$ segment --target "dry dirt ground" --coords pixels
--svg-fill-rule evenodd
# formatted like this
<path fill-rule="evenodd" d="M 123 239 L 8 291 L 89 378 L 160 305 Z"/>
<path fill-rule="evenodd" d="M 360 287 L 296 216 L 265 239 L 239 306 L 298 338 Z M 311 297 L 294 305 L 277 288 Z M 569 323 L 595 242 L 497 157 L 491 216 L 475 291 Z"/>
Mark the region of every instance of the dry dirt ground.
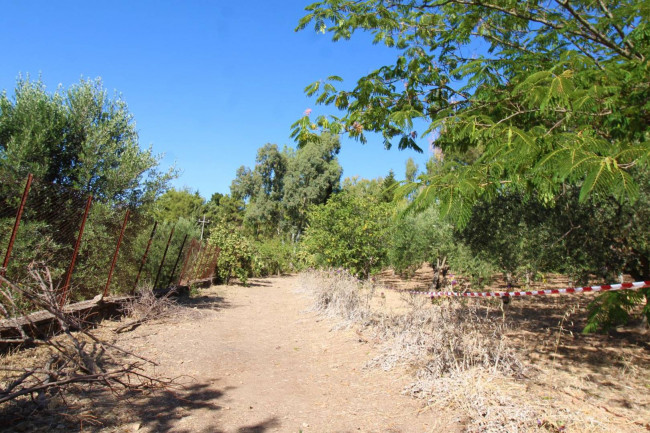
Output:
<path fill-rule="evenodd" d="M 248 286 L 212 286 L 187 300 L 180 314 L 147 323 L 116 338 L 111 330 L 120 323 L 108 322 L 95 332 L 114 337 L 116 343 L 156 362 L 155 374 L 173 379 L 184 388 L 123 396 L 118 402 L 105 393 L 94 394 L 82 390 L 67 399 L 67 407 L 58 418 L 39 420 L 36 412 L 29 416 L 5 414 L 0 419 L 0 432 L 19 431 L 155 432 L 235 432 L 240 433 L 273 432 L 460 432 L 468 428 L 468 412 L 458 407 L 440 408 L 433 402 L 404 395 L 402 391 L 413 381 L 412 372 L 397 368 L 387 371 L 365 367 L 382 349 L 362 328 L 337 329 L 337 322 L 310 311 L 311 299 L 298 291 L 299 276 L 253 279 Z M 509 334 L 511 343 L 531 369 L 525 379 L 495 383 L 491 386 L 517 388 L 511 397 L 522 405 L 542 407 L 534 432 L 650 432 L 650 348 L 648 331 L 621 329 L 609 335 L 582 336 L 579 332 L 584 323 L 584 308 L 591 298 L 582 296 L 517 299 L 506 310 L 506 319 L 518 325 Z M 381 276 L 374 307 L 398 311 L 404 308 L 402 289 L 426 289 L 430 271 L 424 268 L 408 283 L 387 272 Z M 486 314 L 502 316 L 496 303 L 484 305 Z M 25 350 L 20 356 L 27 359 L 31 353 Z"/>
<path fill-rule="evenodd" d="M 203 290 L 194 301 L 200 312 L 189 319 L 167 323 L 147 324 L 124 336 L 118 343 L 160 363 L 156 373 L 169 377 L 178 377 L 189 386 L 189 392 L 179 401 L 149 402 L 150 412 L 144 418 L 126 426 L 149 432 L 412 432 L 458 430 L 459 420 L 448 414 L 428 410 L 422 402 L 399 394 L 409 378 L 404 372 L 387 372 L 363 367 L 377 350 L 352 330 L 332 331 L 333 323 L 308 311 L 309 300 L 296 292 L 297 277 L 253 279 L 248 286 L 218 286 Z"/>

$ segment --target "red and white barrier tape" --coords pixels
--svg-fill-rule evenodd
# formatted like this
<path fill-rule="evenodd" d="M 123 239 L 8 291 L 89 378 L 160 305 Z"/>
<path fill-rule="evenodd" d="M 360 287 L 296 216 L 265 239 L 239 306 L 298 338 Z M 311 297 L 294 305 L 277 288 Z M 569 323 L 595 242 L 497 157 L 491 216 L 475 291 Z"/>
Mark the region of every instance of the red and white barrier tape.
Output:
<path fill-rule="evenodd" d="M 638 282 L 607 285 L 557 289 L 552 289 L 532 291 L 491 292 L 441 292 L 433 292 L 409 291 L 413 294 L 417 294 L 426 295 L 430 297 L 506 297 L 529 296 L 539 295 L 562 294 L 588 292 L 594 292 L 615 291 L 629 289 L 634 290 L 646 287 L 650 287 L 650 281 L 642 281 Z"/>

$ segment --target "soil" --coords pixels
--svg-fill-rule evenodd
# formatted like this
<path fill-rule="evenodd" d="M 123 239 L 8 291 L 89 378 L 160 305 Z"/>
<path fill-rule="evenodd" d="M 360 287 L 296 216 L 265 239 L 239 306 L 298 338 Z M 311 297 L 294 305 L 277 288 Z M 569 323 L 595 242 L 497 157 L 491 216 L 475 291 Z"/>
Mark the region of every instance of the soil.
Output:
<path fill-rule="evenodd" d="M 410 378 L 403 372 L 387 372 L 363 368 L 377 349 L 352 330 L 332 331 L 334 323 L 308 311 L 309 299 L 296 293 L 297 276 L 276 278 L 253 279 L 248 286 L 218 286 L 202 290 L 193 307 L 202 312 L 191 319 L 172 324 L 147 324 L 126 335 L 119 343 L 159 363 L 158 373 L 168 377 L 178 377 L 190 388 L 181 401 L 170 403 L 149 402 L 151 414 L 140 421 L 139 431 L 160 432 L 413 432 L 448 430 L 458 430 L 458 421 L 449 414 L 442 416 L 427 409 L 422 402 L 399 394 Z"/>
<path fill-rule="evenodd" d="M 339 329 L 338 323 L 310 311 L 310 298 L 297 292 L 298 276 L 253 279 L 248 286 L 215 286 L 201 291 L 184 304 L 183 313 L 170 318 L 152 321 L 115 338 L 117 344 L 158 363 L 151 373 L 170 378 L 183 387 L 115 398 L 106 392 L 78 391 L 55 417 L 40 421 L 38 412 L 30 412 L 29 418 L 19 414 L 0 416 L 0 431 L 185 432 L 305 432 L 465 432 L 467 414 L 457 408 L 445 408 L 406 395 L 402 392 L 413 381 L 412 372 L 397 368 L 389 371 L 365 367 L 381 350 L 381 345 L 358 329 Z M 536 431 L 650 431 L 650 338 L 645 328 L 622 328 L 611 334 L 583 336 L 580 332 L 589 295 L 570 297 L 545 297 L 514 299 L 503 314 L 498 303 L 486 302 L 486 314 L 502 316 L 519 325 L 510 332 L 511 343 L 531 367 L 531 374 L 518 383 L 526 392 L 520 396 L 521 401 L 547 405 L 549 417 L 537 419 Z M 387 272 L 379 278 L 385 289 L 376 293 L 375 307 L 398 311 L 404 308 L 402 289 L 426 289 L 431 269 L 422 269 L 408 283 Z M 119 322 L 107 322 L 97 332 L 111 333 Z M 562 281 L 547 281 L 545 287 L 561 285 Z M 20 356 L 28 358 L 33 354 L 25 350 Z"/>

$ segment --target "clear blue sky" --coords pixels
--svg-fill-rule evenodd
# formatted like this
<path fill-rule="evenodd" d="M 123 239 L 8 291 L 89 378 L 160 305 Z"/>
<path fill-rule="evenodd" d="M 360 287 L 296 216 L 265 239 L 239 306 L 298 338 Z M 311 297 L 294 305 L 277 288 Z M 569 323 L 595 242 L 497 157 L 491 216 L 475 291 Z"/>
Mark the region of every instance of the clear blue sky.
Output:
<path fill-rule="evenodd" d="M 312 82 L 334 74 L 342 76 L 350 86 L 361 75 L 393 61 L 395 52 L 369 43 L 369 39 L 360 35 L 352 40 L 334 43 L 328 35 L 317 34 L 311 29 L 296 33 L 294 29 L 310 1 L 289 0 L 209 1 L 205 0 L 169 1 L 34 1 L 0 0 L 0 37 L 3 47 L 0 57 L 0 87 L 12 95 L 18 75 L 41 76 L 49 91 L 55 91 L 59 84 L 68 87 L 83 78 L 102 78 L 105 89 L 120 93 L 134 115 L 142 148 L 152 145 L 155 153 L 165 153 L 162 168 L 175 164 L 183 173 L 173 184 L 178 188 L 187 186 L 208 198 L 215 192 L 227 193 L 237 168 L 242 165 L 253 166 L 257 149 L 267 143 L 295 146 L 290 137 L 290 126 L 309 107 L 317 115 L 325 110 L 303 94 L 304 87 Z M 384 176 L 393 168 L 398 178 L 403 178 L 405 162 L 411 156 L 422 169 L 430 155 L 410 151 L 384 150 L 379 137 L 371 138 L 366 146 L 343 137 L 339 158 L 345 177 L 358 176 L 368 178 Z M 420 144 L 423 149 L 429 148 L 424 136 Z"/>

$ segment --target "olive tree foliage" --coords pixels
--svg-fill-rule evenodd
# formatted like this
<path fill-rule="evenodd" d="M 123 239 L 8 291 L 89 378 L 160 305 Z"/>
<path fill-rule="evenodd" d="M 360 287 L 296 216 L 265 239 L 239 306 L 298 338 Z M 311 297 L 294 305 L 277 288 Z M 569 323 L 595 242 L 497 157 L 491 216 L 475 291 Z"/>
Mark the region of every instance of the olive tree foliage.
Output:
<path fill-rule="evenodd" d="M 42 181 L 76 189 L 83 194 L 92 194 L 95 200 L 109 203 L 118 201 L 136 205 L 152 202 L 167 187 L 168 183 L 176 174 L 174 168 L 162 174 L 157 168 L 160 157 L 153 154 L 151 148 L 143 150 L 139 147 L 138 136 L 134 120 L 125 102 L 119 97 L 109 97 L 100 80 L 83 80 L 66 90 L 59 88 L 51 94 L 42 82 L 19 79 L 12 98 L 4 91 L 0 96 L 0 169 L 4 175 L 25 178 L 29 172 Z"/>
<path fill-rule="evenodd" d="M 375 41 L 396 49 L 396 61 L 362 76 L 352 89 L 336 89 L 337 75 L 307 86 L 306 94 L 317 96 L 317 103 L 336 106 L 344 113 L 340 116 L 303 117 L 294 124 L 293 136 L 301 142 L 320 130 L 345 133 L 365 143 L 368 131 L 382 134 L 387 149 L 396 143 L 400 149 L 422 150 L 416 141 L 419 136 L 434 132 L 437 146 L 446 154 L 471 150 L 477 155 L 470 164 L 446 157 L 444 170 L 420 175 L 417 181 L 406 186 L 402 192 L 421 191 L 413 207 L 441 203 L 441 212 L 461 223 L 468 222 L 475 201 L 497 197 L 505 188 L 536 192 L 547 203 L 568 183 L 580 186 L 580 201 L 595 193 L 633 201 L 639 197 L 639 187 L 631 168 L 647 163 L 650 152 L 648 118 L 650 107 L 650 29 L 647 18 L 650 14 L 648 1 L 557 0 L 553 1 L 481 0 L 327 0 L 310 4 L 297 29 L 303 29 L 312 23 L 316 31 L 331 34 L 334 41 L 351 38 L 356 31 L 371 32 Z M 423 132 L 414 127 L 420 124 L 429 125 Z"/>
<path fill-rule="evenodd" d="M 0 208 L 3 212 L 0 225 L 5 228 L 0 235 L 0 244 L 6 247 L 14 213 L 7 217 L 7 209 L 17 209 L 27 174 L 32 173 L 36 179 L 30 190 L 27 204 L 7 275 L 13 282 L 29 281 L 27 266 L 31 261 L 46 262 L 55 284 L 61 284 L 69 263 L 87 196 L 92 195 L 93 200 L 72 280 L 72 297 L 77 299 L 95 295 L 104 284 L 126 208 L 133 210 L 127 229 L 127 237 L 132 242 L 141 229 L 147 236 L 152 227 L 144 212 L 168 186 L 169 181 L 176 176 L 174 168 L 162 173 L 158 168 L 160 157 L 153 154 L 152 149 L 140 149 L 134 120 L 125 102 L 118 96 L 110 97 L 99 80 L 83 80 L 67 89 L 59 88 L 50 93 L 42 82 L 19 79 L 12 96 L 5 91 L 0 96 Z M 137 258 L 119 263 L 113 278 L 112 290 L 128 290 L 137 269 L 136 261 L 143 255 L 138 245 L 122 249 L 121 257 Z"/>
<path fill-rule="evenodd" d="M 424 262 L 429 263 L 434 271 L 434 289 L 439 289 L 447 271 L 452 271 L 465 277 L 475 289 L 491 281 L 493 274 L 500 269 L 491 261 L 477 255 L 473 250 L 458 234 L 450 223 L 442 218 L 436 206 L 432 206 L 421 212 L 408 214 L 401 218 L 395 219 L 391 223 L 388 255 L 389 263 L 398 274 L 405 277 L 412 277 Z"/>

